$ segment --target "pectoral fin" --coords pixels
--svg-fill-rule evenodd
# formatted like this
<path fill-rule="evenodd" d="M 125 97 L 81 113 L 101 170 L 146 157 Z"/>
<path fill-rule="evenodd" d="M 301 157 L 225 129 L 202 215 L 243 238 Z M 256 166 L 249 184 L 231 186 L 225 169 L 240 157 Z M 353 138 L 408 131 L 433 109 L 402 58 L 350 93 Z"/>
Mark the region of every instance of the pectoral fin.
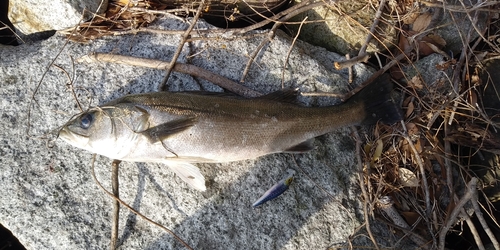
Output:
<path fill-rule="evenodd" d="M 183 131 L 194 125 L 196 119 L 193 117 L 187 117 L 189 118 L 184 118 L 164 123 L 148 129 L 142 132 L 141 133 L 149 137 L 150 141 L 154 143 L 163 140 L 172 135 Z"/>
<path fill-rule="evenodd" d="M 199 168 L 189 163 L 172 161 L 168 161 L 167 164 L 173 172 L 177 174 L 180 178 L 192 187 L 196 189 L 201 191 L 205 191 L 206 189 L 204 176 L 201 174 Z"/>

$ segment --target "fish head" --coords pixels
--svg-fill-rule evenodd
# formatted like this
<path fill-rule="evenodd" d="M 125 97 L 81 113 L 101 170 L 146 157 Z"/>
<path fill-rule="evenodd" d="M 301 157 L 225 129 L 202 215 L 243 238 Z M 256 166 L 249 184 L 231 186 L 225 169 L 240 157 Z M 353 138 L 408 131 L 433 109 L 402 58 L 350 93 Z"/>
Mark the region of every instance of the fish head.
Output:
<path fill-rule="evenodd" d="M 78 114 L 71 119 L 64 125 L 62 127 L 59 132 L 59 138 L 73 146 L 87 150 L 99 154 L 101 150 L 100 147 L 106 147 L 110 146 L 110 140 L 113 140 L 111 132 L 113 129 L 113 125 L 112 120 L 106 112 L 105 110 L 98 108 L 93 108 L 85 112 Z"/>

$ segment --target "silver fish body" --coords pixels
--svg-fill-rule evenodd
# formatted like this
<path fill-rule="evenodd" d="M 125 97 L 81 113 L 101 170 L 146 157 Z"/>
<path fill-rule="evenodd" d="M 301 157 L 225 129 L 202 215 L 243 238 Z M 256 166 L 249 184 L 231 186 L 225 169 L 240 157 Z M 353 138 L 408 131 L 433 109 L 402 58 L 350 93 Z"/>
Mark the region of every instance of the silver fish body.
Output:
<path fill-rule="evenodd" d="M 390 98 L 391 82 L 384 77 L 373 83 L 342 105 L 323 107 L 306 107 L 295 104 L 296 91 L 281 91 L 262 97 L 247 99 L 216 93 L 182 92 L 158 92 L 125 96 L 77 115 L 62 127 L 58 136 L 72 145 L 117 160 L 140 162 L 162 162 L 168 165 L 186 181 L 199 189 L 204 190 L 204 180 L 197 168 L 189 163 L 204 162 L 225 162 L 256 158 L 263 155 L 281 152 L 303 152 L 312 149 L 311 139 L 344 126 L 375 122 L 379 120 L 390 123 L 400 118 L 399 111 Z"/>

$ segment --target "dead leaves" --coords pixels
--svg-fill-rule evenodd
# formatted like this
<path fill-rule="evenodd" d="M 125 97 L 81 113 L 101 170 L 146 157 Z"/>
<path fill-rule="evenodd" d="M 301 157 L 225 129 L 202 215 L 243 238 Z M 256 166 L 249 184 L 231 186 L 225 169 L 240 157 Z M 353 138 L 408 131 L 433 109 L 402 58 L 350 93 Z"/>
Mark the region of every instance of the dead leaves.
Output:
<path fill-rule="evenodd" d="M 442 51 L 447 42 L 441 37 L 431 32 L 434 27 L 431 26 L 433 15 L 430 13 L 424 13 L 419 15 L 407 26 L 411 27 L 401 33 L 399 40 L 399 49 L 406 54 L 408 54 L 412 51 L 416 51 L 419 55 L 424 56 L 429 55 L 433 53 L 438 53 L 447 55 Z"/>
<path fill-rule="evenodd" d="M 414 172 L 406 168 L 398 168 L 398 177 L 400 182 L 402 186 L 407 187 L 417 187 L 420 185 L 416 175 Z"/>
<path fill-rule="evenodd" d="M 431 22 L 432 18 L 432 14 L 428 13 L 424 13 L 420 15 L 414 20 L 414 21 L 412 25 L 412 31 L 416 32 L 417 33 L 424 32 L 427 28 Z"/>

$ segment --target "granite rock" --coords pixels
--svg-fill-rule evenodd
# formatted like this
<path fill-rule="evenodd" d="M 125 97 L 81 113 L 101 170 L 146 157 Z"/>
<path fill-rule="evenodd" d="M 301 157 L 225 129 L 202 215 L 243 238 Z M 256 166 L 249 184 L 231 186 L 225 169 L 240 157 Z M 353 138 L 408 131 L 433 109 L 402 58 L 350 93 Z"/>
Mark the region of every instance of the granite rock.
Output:
<path fill-rule="evenodd" d="M 59 0 L 48 1 L 26 0 L 10 0 L 9 17 L 19 31 L 25 35 L 37 32 L 52 30 L 60 30 L 76 26 L 79 22 L 88 20 L 96 13 L 98 14 L 103 13 L 106 9 L 108 4 L 108 0 L 87 0 L 81 1 Z"/>
<path fill-rule="evenodd" d="M 51 133 L 79 111 L 72 91 L 79 100 L 83 108 L 100 104 L 126 94 L 156 91 L 164 76 L 163 71 L 108 63 L 75 63 L 75 59 L 92 52 L 112 53 L 169 61 L 178 44 L 180 37 L 143 33 L 101 39 L 85 44 L 66 43 L 66 38 L 56 35 L 44 41 L 28 43 L 16 47 L 0 46 L 0 90 L 1 102 L 0 139 L 0 182 L 2 193 L 0 197 L 0 223 L 10 229 L 28 249 L 104 249 L 109 247 L 112 215 L 112 201 L 97 186 L 91 176 L 91 154 L 56 139 Z M 196 249 L 321 249 L 345 244 L 346 240 L 363 221 L 357 183 L 354 144 L 348 127 L 317 138 L 315 143 L 316 149 L 304 154 L 277 154 L 246 161 L 220 164 L 198 164 L 209 183 L 205 192 L 193 190 L 161 164 L 130 163 L 125 162 L 120 165 L 120 197 L 145 215 L 169 228 Z M 332 69 L 333 60 L 340 60 L 339 56 L 324 49 L 297 42 L 291 52 L 287 66 L 283 73 L 283 64 L 291 44 L 291 38 L 279 33 L 256 59 L 243 85 L 263 93 L 268 93 L 280 89 L 282 73 L 285 87 L 298 88 L 302 91 L 324 91 L 342 93 L 348 90 L 347 71 L 336 71 Z M 248 57 L 265 36 L 258 36 L 261 31 L 248 38 L 197 40 L 185 46 L 178 61 L 196 65 L 234 80 L 240 79 Z M 143 220 L 122 207 L 120 214 L 119 243 L 122 249 L 178 249 L 182 247 L 172 236 Z M 289 167 L 299 173 L 288 191 L 278 198 L 256 209 L 250 205 L 281 177 Z M 190 90 L 223 91 L 212 83 L 174 72 L 167 83 L 169 91 Z M 98 156 L 95 165 L 97 178 L 110 190 L 110 159 Z M 155 26 L 165 29 L 184 29 L 189 25 L 177 19 L 163 19 Z M 306 105 L 325 105 L 338 104 L 338 100 L 327 98 L 302 98 Z M 355 65 L 356 85 L 369 76 L 372 70 L 362 65 Z M 212 28 L 201 21 L 196 28 Z"/>

